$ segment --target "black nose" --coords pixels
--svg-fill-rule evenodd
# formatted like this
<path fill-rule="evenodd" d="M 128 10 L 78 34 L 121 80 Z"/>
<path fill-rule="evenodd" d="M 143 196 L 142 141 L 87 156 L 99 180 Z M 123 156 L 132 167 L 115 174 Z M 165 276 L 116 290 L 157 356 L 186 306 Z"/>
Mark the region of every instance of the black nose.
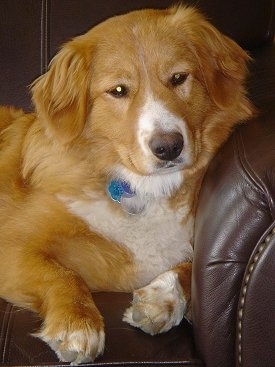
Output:
<path fill-rule="evenodd" d="M 164 160 L 171 161 L 175 159 L 181 154 L 183 147 L 184 143 L 183 136 L 178 132 L 173 132 L 171 133 L 160 133 L 153 136 L 149 142 L 149 146 L 153 154 L 159 159 Z"/>

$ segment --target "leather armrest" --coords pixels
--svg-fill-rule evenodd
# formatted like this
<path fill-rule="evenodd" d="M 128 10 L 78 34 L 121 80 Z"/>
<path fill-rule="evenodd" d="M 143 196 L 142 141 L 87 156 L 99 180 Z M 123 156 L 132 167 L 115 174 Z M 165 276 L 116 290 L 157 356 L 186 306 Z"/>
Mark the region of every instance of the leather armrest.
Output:
<path fill-rule="evenodd" d="M 275 108 L 270 106 L 253 121 L 238 127 L 235 132 L 213 160 L 203 182 L 197 212 L 193 276 L 192 303 L 195 337 L 198 349 L 207 365 L 214 367 L 231 367 L 235 365 L 236 326 L 238 305 L 244 274 L 251 258 L 253 252 L 262 236 L 275 220 Z M 272 295 L 267 293 L 265 297 L 267 302 Z M 275 256 L 272 260 L 274 266 Z"/>
<path fill-rule="evenodd" d="M 253 253 L 247 266 L 244 276 L 240 294 L 237 317 L 237 341 L 236 346 L 237 366 L 242 367 L 275 366 L 275 355 L 274 351 L 275 339 L 274 327 L 275 315 L 275 289 L 274 285 L 275 263 L 275 221 L 260 240 Z"/>

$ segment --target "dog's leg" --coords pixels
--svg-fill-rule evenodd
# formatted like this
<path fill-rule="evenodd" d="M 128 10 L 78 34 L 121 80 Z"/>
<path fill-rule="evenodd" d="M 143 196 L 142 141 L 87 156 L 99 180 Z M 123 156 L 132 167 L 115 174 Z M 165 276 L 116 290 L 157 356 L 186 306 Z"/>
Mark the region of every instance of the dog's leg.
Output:
<path fill-rule="evenodd" d="M 184 316 L 189 319 L 191 318 L 190 306 L 191 280 L 192 263 L 182 263 L 182 264 L 160 275 L 156 278 L 148 285 L 134 292 L 132 306 L 126 310 L 123 320 L 134 326 L 139 328 L 152 335 L 168 331 L 174 326 L 178 325 Z"/>
<path fill-rule="evenodd" d="M 56 351 L 57 355 L 61 361 L 72 362 L 76 364 L 86 362 L 90 362 L 103 352 L 105 339 L 103 319 L 93 301 L 89 290 L 83 280 L 72 271 L 66 269 L 60 266 L 53 265 L 52 269 L 49 269 L 52 275 L 47 275 L 47 277 L 52 276 L 52 283 L 48 289 L 45 289 L 47 296 L 44 300 L 42 311 L 45 314 L 44 323 L 41 331 L 36 335 L 49 344 L 52 349 Z"/>
<path fill-rule="evenodd" d="M 82 221 L 65 210 L 64 206 L 49 196 L 38 193 L 34 193 L 24 200 L 24 204 L 16 210 L 12 206 L 7 208 L 7 215 L 1 217 L 0 213 L 1 224 L 0 238 L 2 262 L 0 268 L 0 296 L 13 303 L 37 312 L 44 321 L 41 329 L 36 335 L 49 344 L 62 361 L 77 363 L 92 361 L 103 352 L 105 339 L 103 319 L 93 301 L 90 290 L 118 290 L 128 291 L 132 289 L 131 282 L 134 275 L 134 268 L 130 256 L 127 251 L 104 238 L 92 233 Z"/>
<path fill-rule="evenodd" d="M 16 284 L 9 281 L 6 291 L 9 297 L 4 297 L 19 305 L 27 307 L 38 312 L 44 320 L 42 328 L 39 332 L 34 335 L 47 342 L 56 353 L 60 360 L 66 362 L 71 362 L 75 364 L 92 361 L 103 352 L 105 335 L 103 320 L 93 301 L 88 288 L 83 280 L 73 271 L 62 266 L 48 255 L 44 255 L 40 253 L 31 253 L 28 260 L 24 255 L 24 259 L 18 260 L 19 270 L 17 267 L 17 275 L 21 275 L 21 280 L 18 276 Z"/>

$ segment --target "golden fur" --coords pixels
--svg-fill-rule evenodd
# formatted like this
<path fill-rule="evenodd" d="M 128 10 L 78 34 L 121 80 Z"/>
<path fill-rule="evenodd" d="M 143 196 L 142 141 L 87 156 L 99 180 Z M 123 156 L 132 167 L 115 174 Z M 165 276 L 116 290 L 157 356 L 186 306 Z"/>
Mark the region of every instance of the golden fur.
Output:
<path fill-rule="evenodd" d="M 137 271 L 134 258 L 130 249 L 92 229 L 85 220 L 68 209 L 65 198 L 87 201 L 87 193 L 91 193 L 90 206 L 100 197 L 106 197 L 106 185 L 113 166 L 118 164 L 138 176 L 150 176 L 147 162 L 136 136 L 136 121 L 149 93 L 172 114 L 187 121 L 191 164 L 182 167 L 182 184 L 166 199 L 172 211 L 185 207 L 182 224 L 187 223 L 194 214 L 196 200 L 203 173 L 210 159 L 229 135 L 234 125 L 250 117 L 253 109 L 246 97 L 244 86 L 249 56 L 231 40 L 220 33 L 192 8 L 176 7 L 166 10 L 144 10 L 109 19 L 82 36 L 76 38 L 66 44 L 52 61 L 49 71 L 34 82 L 32 89 L 35 114 L 29 114 L 7 107 L 0 108 L 0 224 L 1 261 L 0 278 L 0 295 L 7 300 L 38 312 L 45 321 L 39 335 L 55 349 L 59 358 L 77 363 L 92 359 L 102 352 L 104 347 L 103 320 L 92 300 L 89 290 L 130 291 L 141 285 L 136 281 Z M 176 267 L 183 294 L 189 303 L 191 266 L 187 263 Z M 189 78 L 186 86 L 172 87 L 169 83 L 171 74 L 185 71 Z M 117 86 L 128 85 L 128 97 L 116 98 L 109 93 Z M 117 204 L 110 200 L 107 206 L 116 218 L 126 215 Z M 74 333 L 82 333 L 77 347 L 69 346 Z M 58 338 L 65 341 L 58 346 L 53 343 Z M 154 165 L 157 159 L 153 157 L 149 164 Z"/>

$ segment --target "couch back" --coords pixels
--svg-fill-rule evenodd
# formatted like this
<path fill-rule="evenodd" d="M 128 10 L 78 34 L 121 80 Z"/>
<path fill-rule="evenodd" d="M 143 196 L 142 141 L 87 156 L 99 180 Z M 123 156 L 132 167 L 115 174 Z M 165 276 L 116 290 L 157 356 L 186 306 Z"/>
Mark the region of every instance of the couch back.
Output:
<path fill-rule="evenodd" d="M 76 35 L 83 33 L 101 21 L 109 17 L 136 9 L 149 7 L 164 8 L 174 4 L 175 0 L 108 0 L 102 1 L 82 0 L 0 0 L 0 104 L 17 106 L 28 110 L 32 110 L 30 95 L 28 87 L 33 80 L 46 71 L 50 60 L 64 42 Z M 228 1 L 216 0 L 189 0 L 184 3 L 196 4 L 221 31 L 234 39 L 246 49 L 252 49 L 270 41 L 273 37 L 274 21 L 272 17 L 272 5 L 274 0 L 232 0 Z"/>

